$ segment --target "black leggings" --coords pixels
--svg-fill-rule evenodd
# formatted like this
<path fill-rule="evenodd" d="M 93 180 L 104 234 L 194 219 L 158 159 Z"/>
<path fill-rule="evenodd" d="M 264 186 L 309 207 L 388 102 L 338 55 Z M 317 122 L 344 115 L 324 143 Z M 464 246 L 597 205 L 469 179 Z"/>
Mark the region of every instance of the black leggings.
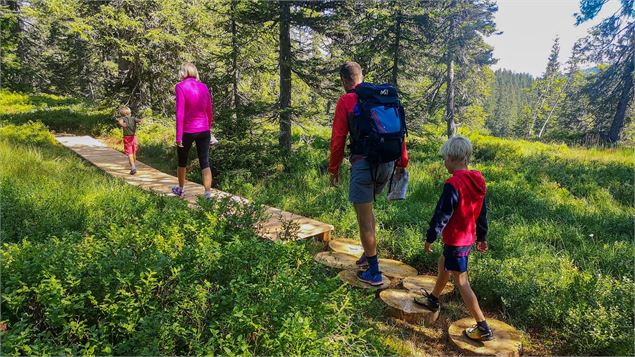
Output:
<path fill-rule="evenodd" d="M 201 170 L 210 167 L 209 162 L 209 151 L 211 135 L 210 137 L 210 131 L 203 131 L 205 132 L 193 133 L 183 133 L 182 142 L 182 147 L 177 146 L 178 166 L 181 167 L 186 167 L 187 165 L 189 152 L 192 146 L 193 142 L 196 142 L 196 147 Z"/>

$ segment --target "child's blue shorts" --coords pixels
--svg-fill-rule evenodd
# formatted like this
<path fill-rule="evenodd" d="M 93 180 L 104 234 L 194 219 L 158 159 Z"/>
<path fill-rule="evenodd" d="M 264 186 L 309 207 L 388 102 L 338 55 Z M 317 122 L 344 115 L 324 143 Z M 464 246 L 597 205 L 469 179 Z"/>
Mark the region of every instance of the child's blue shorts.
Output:
<path fill-rule="evenodd" d="M 471 246 L 454 246 L 444 245 L 443 255 L 445 259 L 444 263 L 444 267 L 446 271 L 466 272 L 468 268 L 468 258 L 471 250 Z"/>

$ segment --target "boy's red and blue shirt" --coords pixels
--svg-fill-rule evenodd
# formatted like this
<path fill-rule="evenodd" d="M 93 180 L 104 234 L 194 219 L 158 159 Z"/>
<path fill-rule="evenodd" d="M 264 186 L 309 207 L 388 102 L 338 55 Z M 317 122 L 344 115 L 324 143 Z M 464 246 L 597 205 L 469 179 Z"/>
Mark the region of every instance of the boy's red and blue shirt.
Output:
<path fill-rule="evenodd" d="M 457 247 L 464 246 L 471 246 L 476 241 L 485 241 L 488 230 L 485 181 L 481 173 L 475 170 L 458 170 L 453 173 L 453 176 L 446 180 L 443 191 L 438 201 L 426 235 L 426 241 L 432 244 L 437 238 L 441 234 L 444 245 Z"/>

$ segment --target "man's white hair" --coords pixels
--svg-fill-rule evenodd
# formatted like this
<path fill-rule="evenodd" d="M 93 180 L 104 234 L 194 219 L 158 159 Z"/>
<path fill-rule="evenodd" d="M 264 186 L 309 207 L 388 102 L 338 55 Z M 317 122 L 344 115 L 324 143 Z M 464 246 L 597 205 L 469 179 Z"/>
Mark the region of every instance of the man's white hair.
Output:
<path fill-rule="evenodd" d="M 470 158 L 472 154 L 472 145 L 470 141 L 465 137 L 461 136 L 455 136 L 446 141 L 442 147 L 440 152 L 444 159 L 449 157 L 456 161 L 462 161 L 468 163 Z"/>

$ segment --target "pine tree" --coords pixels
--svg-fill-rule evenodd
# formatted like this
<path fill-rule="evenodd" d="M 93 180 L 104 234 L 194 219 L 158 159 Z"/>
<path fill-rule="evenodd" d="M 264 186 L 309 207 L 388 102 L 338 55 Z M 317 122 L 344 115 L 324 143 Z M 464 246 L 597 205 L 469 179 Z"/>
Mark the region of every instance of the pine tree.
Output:
<path fill-rule="evenodd" d="M 483 36 L 492 35 L 496 30 L 494 20 L 494 14 L 497 10 L 496 4 L 488 0 L 481 1 L 473 0 L 453 0 L 428 3 L 430 7 L 420 22 L 422 29 L 430 43 L 428 56 L 435 58 L 437 63 L 443 63 L 443 79 L 435 87 L 429 108 L 434 109 L 436 106 L 434 102 L 439 99 L 437 94 L 445 85 L 445 111 L 444 120 L 446 124 L 446 132 L 449 137 L 453 136 L 456 130 L 456 118 L 457 106 L 462 107 L 467 106 L 474 96 L 467 94 L 467 85 L 472 84 L 469 79 L 482 74 L 481 68 L 496 62 L 492 57 L 492 48 L 484 41 Z"/>
<path fill-rule="evenodd" d="M 304 61 L 298 55 L 302 48 L 293 37 L 295 29 L 303 29 L 312 34 L 329 33 L 334 10 L 341 4 L 336 1 L 324 1 L 320 2 L 308 1 L 280 1 L 276 2 L 260 1 L 250 3 L 247 12 L 252 17 L 252 22 L 264 24 L 273 22 L 278 24 L 278 57 L 280 90 L 279 92 L 278 109 L 280 129 L 279 136 L 279 145 L 285 154 L 289 155 L 291 151 L 291 131 L 293 111 L 292 100 L 293 87 L 292 74 L 296 74 L 301 80 L 310 83 L 320 82 L 320 77 L 324 72 L 319 63 Z"/>
<path fill-rule="evenodd" d="M 533 80 L 531 75 L 524 73 L 514 73 L 508 70 L 500 69 L 494 73 L 496 79 L 492 84 L 492 93 L 488 103 L 488 117 L 486 123 L 486 127 L 492 134 L 497 136 L 506 137 L 514 135 L 514 127 L 521 121 L 523 108 L 527 103 L 528 99 L 526 91 L 531 87 Z"/>
<path fill-rule="evenodd" d="M 580 60 L 580 44 L 578 41 L 574 46 L 571 56 L 568 62 L 568 67 L 566 75 L 566 79 L 562 90 L 556 95 L 550 111 L 545 120 L 538 135 L 538 139 L 542 137 L 549 122 L 554 113 L 559 107 L 560 101 L 566 101 L 568 96 L 572 94 L 570 90 L 572 84 L 579 69 L 578 68 Z M 551 57 L 549 63 L 552 63 Z M 553 60 L 557 62 L 557 58 Z"/>
<path fill-rule="evenodd" d="M 529 138 L 533 137 L 536 131 L 542 132 L 540 122 L 546 123 L 550 114 L 553 114 L 554 104 L 558 101 L 564 86 L 564 81 L 561 75 L 560 70 L 559 55 L 560 49 L 558 36 L 556 37 L 549 55 L 545 72 L 541 78 L 534 82 L 532 90 L 534 99 L 531 108 L 531 121 L 528 127 L 527 136 Z"/>
<path fill-rule="evenodd" d="M 7 87 L 20 88 L 23 79 L 21 75 L 22 67 L 21 59 L 24 57 L 20 53 L 23 49 L 23 22 L 18 15 L 20 11 L 20 1 L 4 1 L 0 7 L 0 36 L 1 40 L 0 47 L 1 52 L 0 59 L 0 87 Z"/>
<path fill-rule="evenodd" d="M 592 28 L 582 44 L 582 51 L 586 56 L 587 61 L 599 63 L 610 63 L 610 67 L 599 76 L 590 85 L 598 90 L 602 95 L 604 103 L 600 104 L 604 109 L 608 109 L 612 116 L 608 133 L 604 135 L 604 139 L 611 144 L 620 141 L 621 132 L 628 120 L 632 119 L 626 117 L 628 109 L 632 104 L 634 94 L 633 75 L 635 68 L 635 23 L 633 19 L 635 12 L 633 0 L 620 0 L 621 4 L 620 11 L 606 18 Z M 596 17 L 607 1 L 581 0 L 580 7 L 580 13 L 576 14 L 577 24 L 581 24 Z"/>

